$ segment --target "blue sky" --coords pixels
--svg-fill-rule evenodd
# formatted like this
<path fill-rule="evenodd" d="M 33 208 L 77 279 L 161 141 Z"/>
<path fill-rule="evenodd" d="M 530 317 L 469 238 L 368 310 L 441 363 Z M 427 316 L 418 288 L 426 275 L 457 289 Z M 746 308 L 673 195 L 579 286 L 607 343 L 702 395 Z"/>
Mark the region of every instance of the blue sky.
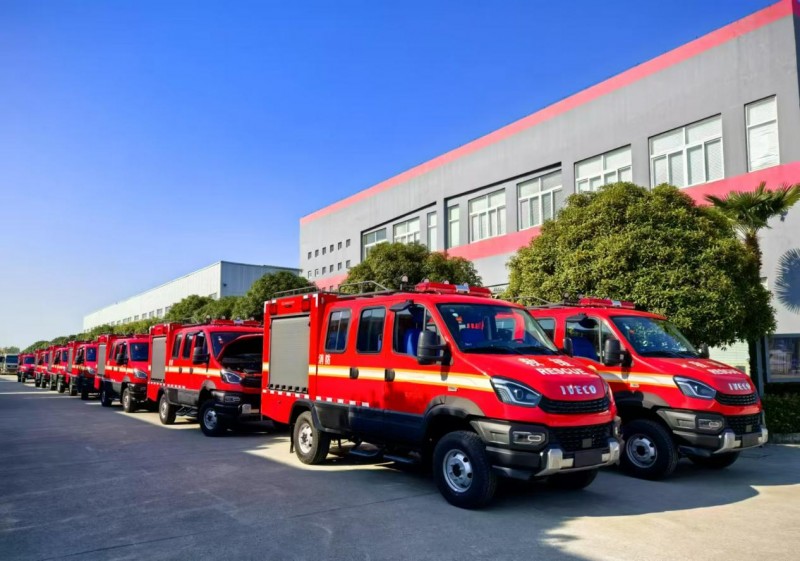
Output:
<path fill-rule="evenodd" d="M 0 277 L 0 345 L 20 345 L 79 331 L 85 313 L 219 260 L 297 266 L 300 217 L 526 115 L 546 105 L 772 3 L 768 0 L 567 2 L 529 1 L 251 1 L 0 1 L 0 203 L 4 209 L 0 251 L 5 266 Z"/>

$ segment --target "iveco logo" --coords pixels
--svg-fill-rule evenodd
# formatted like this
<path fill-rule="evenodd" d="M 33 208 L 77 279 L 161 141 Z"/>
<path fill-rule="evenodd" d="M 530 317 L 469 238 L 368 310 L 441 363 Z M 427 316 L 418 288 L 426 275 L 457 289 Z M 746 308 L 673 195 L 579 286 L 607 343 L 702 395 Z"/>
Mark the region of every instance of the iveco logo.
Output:
<path fill-rule="evenodd" d="M 728 384 L 730 389 L 733 390 L 750 391 L 751 387 L 749 383 L 747 382 L 742 382 L 740 383 L 730 383 Z"/>
<path fill-rule="evenodd" d="M 593 395 L 597 394 L 597 388 L 592 385 L 569 385 L 565 386 L 561 385 L 560 388 L 562 392 L 562 395 Z"/>

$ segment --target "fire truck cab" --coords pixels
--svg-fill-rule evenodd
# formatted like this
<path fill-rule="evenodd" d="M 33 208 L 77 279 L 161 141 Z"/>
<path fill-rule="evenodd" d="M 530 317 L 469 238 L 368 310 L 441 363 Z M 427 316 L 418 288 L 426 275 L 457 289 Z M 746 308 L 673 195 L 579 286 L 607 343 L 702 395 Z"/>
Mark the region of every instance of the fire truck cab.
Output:
<path fill-rule="evenodd" d="M 54 391 L 58 390 L 59 393 L 63 393 L 65 390 L 64 380 L 66 375 L 66 368 L 68 360 L 69 351 L 67 345 L 62 345 L 54 348 L 51 360 L 50 373 L 50 390 Z"/>
<path fill-rule="evenodd" d="M 600 467 L 616 463 L 620 452 L 613 399 L 602 378 L 558 351 L 523 306 L 491 299 L 489 289 L 425 282 L 408 291 L 387 291 L 353 295 L 319 292 L 286 296 L 265 302 L 264 370 L 262 414 L 275 421 L 292 425 L 292 444 L 300 461 L 311 465 L 325 460 L 332 439 L 349 439 L 357 443 L 353 452 L 400 462 L 431 462 L 438 489 L 451 504 L 468 508 L 483 506 L 493 497 L 498 476 L 526 479 L 549 477 L 554 486 L 580 489 L 590 484 Z M 359 447 L 362 442 L 372 445 L 370 451 Z"/>
<path fill-rule="evenodd" d="M 45 388 L 48 381 L 47 376 L 47 371 L 50 353 L 49 349 L 40 349 L 35 352 L 35 374 L 34 383 L 35 387 Z"/>
<path fill-rule="evenodd" d="M 35 377 L 35 368 L 36 358 L 34 353 L 24 353 L 19 356 L 19 366 L 17 372 L 18 381 L 23 383 L 26 381 Z"/>
<path fill-rule="evenodd" d="M 202 431 L 206 436 L 220 436 L 237 422 L 260 420 L 259 409 L 261 386 L 261 370 L 262 328 L 259 322 L 249 321 L 213 320 L 205 324 L 187 325 L 176 323 L 161 324 L 151 327 L 150 364 L 151 369 L 147 387 L 147 398 L 157 403 L 161 422 L 166 425 L 173 424 L 177 415 L 197 417 Z"/>
<path fill-rule="evenodd" d="M 88 399 L 88 395 L 93 388 L 94 378 L 96 373 L 97 359 L 97 344 L 90 342 L 74 342 L 71 346 L 69 377 L 69 392 L 71 396 L 80 395 L 83 400 Z"/>
<path fill-rule="evenodd" d="M 646 479 L 662 479 L 673 472 L 681 455 L 697 464 L 719 470 L 734 463 L 743 449 L 763 445 L 767 440 L 767 430 L 763 423 L 760 399 L 749 377 L 743 372 L 708 358 L 707 347 L 699 351 L 663 316 L 638 310 L 633 303 L 594 298 L 583 298 L 574 305 L 554 305 L 529 309 L 555 343 L 592 370 L 601 374 L 611 387 L 623 422 L 622 430 L 624 443 L 620 466 L 629 474 Z"/>
<path fill-rule="evenodd" d="M 109 341 L 106 351 L 105 363 L 103 380 L 100 387 L 100 401 L 102 406 L 110 407 L 115 399 L 120 399 L 125 412 L 130 413 L 135 411 L 146 399 L 148 361 L 150 341 L 148 335 L 117 336 Z"/>

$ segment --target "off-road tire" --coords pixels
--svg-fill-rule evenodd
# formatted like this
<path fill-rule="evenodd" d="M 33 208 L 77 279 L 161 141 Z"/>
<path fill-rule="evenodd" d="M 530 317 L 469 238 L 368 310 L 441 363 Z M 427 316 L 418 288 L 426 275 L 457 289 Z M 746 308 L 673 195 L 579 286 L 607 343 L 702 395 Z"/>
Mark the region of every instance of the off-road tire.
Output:
<path fill-rule="evenodd" d="M 679 459 L 679 453 L 670 433 L 663 425 L 655 421 L 643 419 L 639 419 L 622 426 L 624 444 L 620 460 L 621 469 L 630 475 L 638 478 L 652 480 L 658 480 L 666 478 L 674 472 Z M 636 459 L 635 455 L 632 450 L 636 441 L 644 439 L 651 444 L 655 453 L 654 459 L 648 464 Z"/>
<path fill-rule="evenodd" d="M 456 431 L 445 435 L 435 445 L 433 457 L 433 473 L 438 489 L 447 501 L 454 506 L 471 509 L 483 507 L 490 502 L 495 493 L 497 485 L 497 477 L 492 470 L 483 441 L 477 434 L 467 431 Z"/>
<path fill-rule="evenodd" d="M 128 386 L 123 391 L 121 398 L 123 409 L 126 413 L 133 413 L 137 410 L 137 405 L 136 401 L 133 397 Z"/>
<path fill-rule="evenodd" d="M 58 394 L 59 393 L 64 393 L 66 389 L 64 383 L 64 381 L 59 379 L 56 384 Z"/>
<path fill-rule="evenodd" d="M 307 411 L 301 414 L 295 422 L 293 429 L 293 443 L 296 455 L 302 463 L 310 465 L 316 465 L 322 463 L 327 457 L 330 446 L 331 439 L 330 434 L 318 430 L 314 425 L 313 418 L 311 412 Z"/>
<path fill-rule="evenodd" d="M 203 434 L 210 437 L 216 437 L 224 435 L 227 431 L 227 421 L 219 415 L 216 410 L 213 398 L 209 398 L 200 405 L 198 412 L 198 418 Z"/>
<path fill-rule="evenodd" d="M 101 406 L 106 407 L 110 407 L 113 402 L 113 397 L 111 397 L 111 393 L 107 386 L 109 386 L 105 383 L 101 386 L 99 398 L 100 400 Z"/>
<path fill-rule="evenodd" d="M 175 406 L 169 403 L 167 399 L 166 394 L 162 394 L 159 400 L 158 410 L 160 422 L 164 425 L 171 425 L 175 422 L 177 410 Z"/>
<path fill-rule="evenodd" d="M 69 395 L 73 397 L 78 395 L 78 387 L 74 379 L 70 379 L 69 390 Z"/>

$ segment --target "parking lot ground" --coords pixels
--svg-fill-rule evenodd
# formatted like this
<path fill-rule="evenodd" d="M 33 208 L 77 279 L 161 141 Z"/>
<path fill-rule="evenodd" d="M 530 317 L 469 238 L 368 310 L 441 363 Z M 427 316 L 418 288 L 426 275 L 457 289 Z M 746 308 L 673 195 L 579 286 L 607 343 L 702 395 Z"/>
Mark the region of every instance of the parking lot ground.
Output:
<path fill-rule="evenodd" d="M 336 457 L 320 468 L 301 465 L 289 451 L 287 434 L 257 431 L 207 439 L 193 422 L 181 421 L 170 427 L 161 426 L 154 412 L 123 413 L 118 403 L 110 408 L 18 383 L 14 377 L 1 376 L 0 389 L 0 560 L 83 559 L 175 559 L 284 560 L 303 559 L 524 560 L 796 560 L 800 558 L 800 447 L 772 445 L 746 453 L 729 469 L 713 473 L 682 462 L 674 478 L 661 483 L 631 479 L 612 469 L 604 471 L 587 490 L 560 493 L 542 484 L 505 483 L 491 507 L 480 511 L 461 510 L 446 504 L 427 475 Z"/>

